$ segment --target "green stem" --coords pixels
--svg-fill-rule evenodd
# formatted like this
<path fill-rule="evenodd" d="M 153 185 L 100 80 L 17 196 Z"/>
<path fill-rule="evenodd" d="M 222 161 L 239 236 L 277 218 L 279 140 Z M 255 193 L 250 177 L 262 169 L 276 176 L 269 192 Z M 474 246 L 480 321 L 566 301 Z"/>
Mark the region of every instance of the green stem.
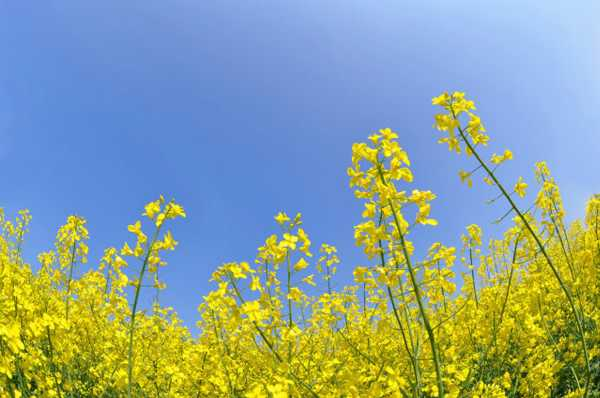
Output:
<path fill-rule="evenodd" d="M 290 299 L 291 281 L 292 272 L 291 269 L 291 263 L 289 251 L 288 250 L 287 257 L 287 294 L 288 316 L 288 328 L 291 329 L 293 325 L 292 302 L 291 297 Z M 288 344 L 288 364 L 291 360 L 292 352 L 292 346 L 291 341 Z"/>
<path fill-rule="evenodd" d="M 76 242 L 74 241 L 72 248 L 70 265 L 69 268 L 69 275 L 67 281 L 67 289 L 65 303 L 65 311 L 66 319 L 68 322 L 69 314 L 69 306 L 70 290 L 74 267 L 76 250 Z"/>
<path fill-rule="evenodd" d="M 514 272 L 514 264 L 516 259 L 517 253 L 517 249 L 521 234 L 518 234 L 515 240 L 512 259 L 511 267 L 507 286 L 507 290 L 505 296 L 502 306 L 500 314 L 498 328 L 503 320 L 504 315 L 505 311 L 509 298 L 512 283 Z"/>
<path fill-rule="evenodd" d="M 413 355 L 414 347 L 414 343 L 411 336 L 409 346 L 406 334 L 408 332 L 410 337 L 410 326 L 408 322 L 408 314 L 407 317 L 407 332 L 405 332 L 404 327 L 401 321 L 392 291 L 388 284 L 386 286 L 386 291 L 391 304 L 394 316 L 400 330 L 405 349 L 409 357 L 415 378 L 415 383 L 413 389 L 414 396 L 418 397 L 420 393 L 420 372 L 416 356 Z M 378 241 L 381 266 L 385 268 L 386 265 L 384 253 L 381 240 Z M 380 225 L 383 219 L 383 212 L 380 212 L 379 225 Z"/>
<path fill-rule="evenodd" d="M 475 276 L 473 261 L 472 253 L 472 249 L 473 248 L 469 247 L 469 253 L 471 269 L 472 283 L 474 296 L 477 308 L 479 306 L 479 302 L 477 292 Z"/>
<path fill-rule="evenodd" d="M 288 318 L 288 327 L 291 328 L 293 324 L 292 306 L 292 302 L 289 293 L 290 295 L 291 283 L 291 272 L 290 257 L 288 252 L 287 257 L 287 290 Z"/>
<path fill-rule="evenodd" d="M 128 398 L 132 398 L 133 378 L 133 348 L 134 332 L 137 308 L 144 275 L 145 274 L 149 258 L 153 250 L 153 247 L 158 237 L 162 224 L 162 222 L 156 229 L 150 245 L 148 247 L 139 275 L 135 290 L 134 300 L 132 308 L 129 332 L 128 357 Z"/>
<path fill-rule="evenodd" d="M 442 284 L 440 284 L 440 288 L 443 300 L 444 314 L 448 313 L 447 312 L 447 306 L 445 294 L 445 290 Z M 438 273 L 438 277 L 440 281 L 442 280 L 441 269 L 439 259 L 436 263 Z"/>

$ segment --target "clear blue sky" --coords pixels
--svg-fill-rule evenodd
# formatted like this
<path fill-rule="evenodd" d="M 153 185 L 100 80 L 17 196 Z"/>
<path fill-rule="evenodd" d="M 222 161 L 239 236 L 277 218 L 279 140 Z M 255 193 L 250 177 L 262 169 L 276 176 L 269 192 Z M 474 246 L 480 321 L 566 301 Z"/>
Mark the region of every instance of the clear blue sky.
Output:
<path fill-rule="evenodd" d="M 189 218 L 172 226 L 180 245 L 162 275 L 169 287 L 162 295 L 164 304 L 173 305 L 190 326 L 196 318 L 196 306 L 209 289 L 208 278 L 213 269 L 224 261 L 252 260 L 264 238 L 277 230 L 272 217 L 280 210 L 304 213 L 306 228 L 314 243 L 327 242 L 339 246 L 342 260 L 338 285 L 348 281 L 353 267 L 366 261 L 353 244 L 353 225 L 360 220 L 360 204 L 348 189 L 346 173 L 352 145 L 377 129 L 389 126 L 400 133 L 401 144 L 410 154 L 416 179 L 413 188 L 431 189 L 439 195 L 432 208 L 441 225 L 416 235 L 420 247 L 437 240 L 454 245 L 467 224 L 477 222 L 490 231 L 490 222 L 506 210 L 502 205 L 486 206 L 483 202 L 494 194 L 482 185 L 469 190 L 458 182 L 457 171 L 471 164 L 436 145 L 431 97 L 445 90 L 463 90 L 476 101 L 492 139 L 492 150 L 513 149 L 516 159 L 503 168 L 501 176 L 512 183 L 520 173 L 531 183 L 533 162 L 546 159 L 560 183 L 570 217 L 580 216 L 586 198 L 600 189 L 600 7 L 598 2 L 482 2 L 322 1 L 105 1 L 97 2 L 4 2 L 0 3 L 0 176 L 2 183 L 0 202 L 12 215 L 18 208 L 29 208 L 34 216 L 26 249 L 27 258 L 33 262 L 37 252 L 51 248 L 57 227 L 73 212 L 87 218 L 91 236 L 91 261 L 95 263 L 106 246 L 119 245 L 129 236 L 125 226 L 139 218 L 144 204 L 162 193 L 185 205 Z"/>

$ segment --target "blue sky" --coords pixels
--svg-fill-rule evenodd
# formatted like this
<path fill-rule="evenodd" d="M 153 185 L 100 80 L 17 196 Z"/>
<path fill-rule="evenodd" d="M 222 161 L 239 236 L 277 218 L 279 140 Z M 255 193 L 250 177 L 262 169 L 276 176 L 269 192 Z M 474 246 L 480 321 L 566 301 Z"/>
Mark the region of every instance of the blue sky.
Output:
<path fill-rule="evenodd" d="M 105 247 L 120 244 L 129 237 L 125 227 L 140 217 L 143 205 L 163 193 L 184 205 L 189 217 L 171 227 L 180 244 L 162 275 L 168 285 L 161 302 L 174 306 L 188 324 L 195 322 L 197 305 L 209 289 L 208 276 L 221 262 L 251 260 L 265 237 L 278 230 L 272 218 L 279 210 L 304 213 L 305 227 L 315 245 L 323 241 L 339 246 L 342 262 L 336 285 L 348 282 L 353 267 L 367 261 L 353 243 L 353 225 L 359 221 L 361 204 L 353 197 L 346 177 L 351 145 L 380 128 L 390 127 L 399 132 L 401 144 L 410 154 L 416 179 L 410 188 L 432 189 L 438 196 L 432 209 L 441 226 L 416 233 L 417 246 L 424 247 L 436 240 L 455 245 L 466 224 L 477 222 L 493 235 L 491 221 L 506 211 L 504 206 L 483 204 L 494 193 L 480 185 L 470 190 L 459 183 L 457 171 L 472 164 L 436 144 L 431 97 L 445 90 L 462 90 L 475 100 L 492 139 L 490 151 L 512 148 L 516 159 L 501 170 L 501 177 L 512 184 L 520 174 L 531 183 L 533 162 L 546 159 L 559 182 L 570 218 L 581 216 L 586 197 L 600 190 L 600 26 L 597 22 L 600 8 L 597 2 L 454 2 L 253 1 L 108 1 L 96 2 L 0 2 L 0 175 L 3 187 L 0 203 L 10 214 L 27 207 L 34 216 L 25 252 L 32 263 L 37 252 L 51 247 L 57 229 L 70 213 L 87 217 L 91 238 L 91 262 L 96 263 Z"/>

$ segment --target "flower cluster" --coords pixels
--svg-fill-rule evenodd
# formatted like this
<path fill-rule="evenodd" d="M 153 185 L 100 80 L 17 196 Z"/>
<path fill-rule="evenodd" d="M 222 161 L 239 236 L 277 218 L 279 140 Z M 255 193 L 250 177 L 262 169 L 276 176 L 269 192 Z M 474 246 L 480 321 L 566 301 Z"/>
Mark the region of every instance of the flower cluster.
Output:
<path fill-rule="evenodd" d="M 527 199 L 527 184 L 521 177 L 507 189 L 495 171 L 514 156 L 510 149 L 484 156 L 490 138 L 475 111 L 475 104 L 462 93 L 444 93 L 432 101 L 444 111 L 435 116 L 435 124 L 448 148 L 476 162 L 472 170 L 458 173 L 471 186 L 475 173 L 481 173 L 487 188 L 498 190 L 489 202 L 509 207 L 498 220 L 510 225 L 494 240 L 477 224 L 466 225 L 457 247 L 433 241 L 425 251 L 413 230 L 437 225 L 430 205 L 437 196 L 428 190 L 407 188 L 414 180 L 409 159 L 392 129 L 383 129 L 352 147 L 352 165 L 347 171 L 351 188 L 363 205 L 354 228 L 355 243 L 365 252 L 364 263 L 354 268 L 344 262 L 336 247 L 326 243 L 313 246 L 301 214 L 291 216 L 281 210 L 274 218 L 274 233 L 266 237 L 252 260 L 222 263 L 212 274 L 213 289 L 204 295 L 198 308 L 198 330 L 193 334 L 169 307 L 162 306 L 159 292 L 166 287 L 158 278 L 170 253 L 178 244 L 169 228 L 174 219 L 187 217 L 183 207 L 162 197 L 144 206 L 143 218 L 126 227 L 132 238 L 117 247 L 106 248 L 98 262 L 91 261 L 85 218 L 70 215 L 56 235 L 55 249 L 39 253 L 37 265 L 25 262 L 22 249 L 32 216 L 23 210 L 11 221 L 0 208 L 0 398 L 40 397 L 235 397 L 258 398 L 309 397 L 494 397 L 587 397 L 600 396 L 600 194 L 590 198 L 583 220 L 567 224 L 560 191 L 545 162 L 536 163 L 534 175 L 540 190 L 527 208 L 520 207 Z M 353 275 L 347 286 L 341 274 Z M 186 272 L 182 266 L 171 272 Z"/>

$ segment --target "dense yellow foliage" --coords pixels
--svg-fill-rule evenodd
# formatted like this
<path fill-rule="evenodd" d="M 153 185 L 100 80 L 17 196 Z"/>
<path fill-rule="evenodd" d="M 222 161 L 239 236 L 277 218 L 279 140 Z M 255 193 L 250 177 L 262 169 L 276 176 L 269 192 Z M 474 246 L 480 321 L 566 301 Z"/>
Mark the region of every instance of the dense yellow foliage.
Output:
<path fill-rule="evenodd" d="M 168 307 L 139 308 L 139 295 L 151 296 L 162 287 L 157 270 L 165 264 L 160 255 L 178 245 L 167 228 L 172 219 L 186 216 L 183 207 L 162 198 L 145 206 L 144 225 L 139 220 L 128 227 L 134 241 L 105 250 L 102 260 L 76 279 L 74 270 L 88 261 L 86 220 L 72 215 L 57 233 L 55 250 L 40 254 L 38 267 L 23 262 L 21 247 L 31 216 L 24 210 L 11 222 L 0 212 L 0 397 L 207 397 L 218 396 L 241 397 L 575 397 L 600 395 L 600 345 L 598 327 L 600 320 L 600 195 L 589 199 L 584 220 L 565 225 L 560 192 L 545 163 L 536 163 L 535 176 L 540 188 L 530 209 L 520 209 L 513 199 L 533 189 L 521 179 L 507 186 L 500 181 L 495 170 L 514 156 L 508 149 L 485 160 L 482 153 L 490 139 L 471 102 L 461 93 L 443 94 L 432 101 L 443 110 L 434 121 L 449 149 L 474 161 L 472 171 L 459 171 L 460 179 L 471 186 L 478 175 L 499 194 L 493 201 L 503 201 L 510 210 L 501 219 L 510 224 L 501 239 L 484 240 L 480 226 L 467 225 L 459 249 L 434 242 L 423 259 L 416 255 L 410 236 L 414 228 L 428 228 L 438 224 L 430 215 L 433 192 L 406 188 L 413 180 L 409 159 L 392 130 L 384 129 L 352 147 L 352 162 L 348 173 L 356 198 L 364 202 L 363 221 L 354 228 L 355 243 L 364 249 L 366 265 L 353 268 L 355 283 L 335 292 L 330 284 L 340 263 L 335 246 L 324 244 L 315 250 L 299 216 L 291 217 L 282 212 L 274 217 L 280 232 L 266 238 L 253 262 L 225 263 L 211 275 L 215 287 L 198 307 L 200 334 L 195 338 Z"/>

